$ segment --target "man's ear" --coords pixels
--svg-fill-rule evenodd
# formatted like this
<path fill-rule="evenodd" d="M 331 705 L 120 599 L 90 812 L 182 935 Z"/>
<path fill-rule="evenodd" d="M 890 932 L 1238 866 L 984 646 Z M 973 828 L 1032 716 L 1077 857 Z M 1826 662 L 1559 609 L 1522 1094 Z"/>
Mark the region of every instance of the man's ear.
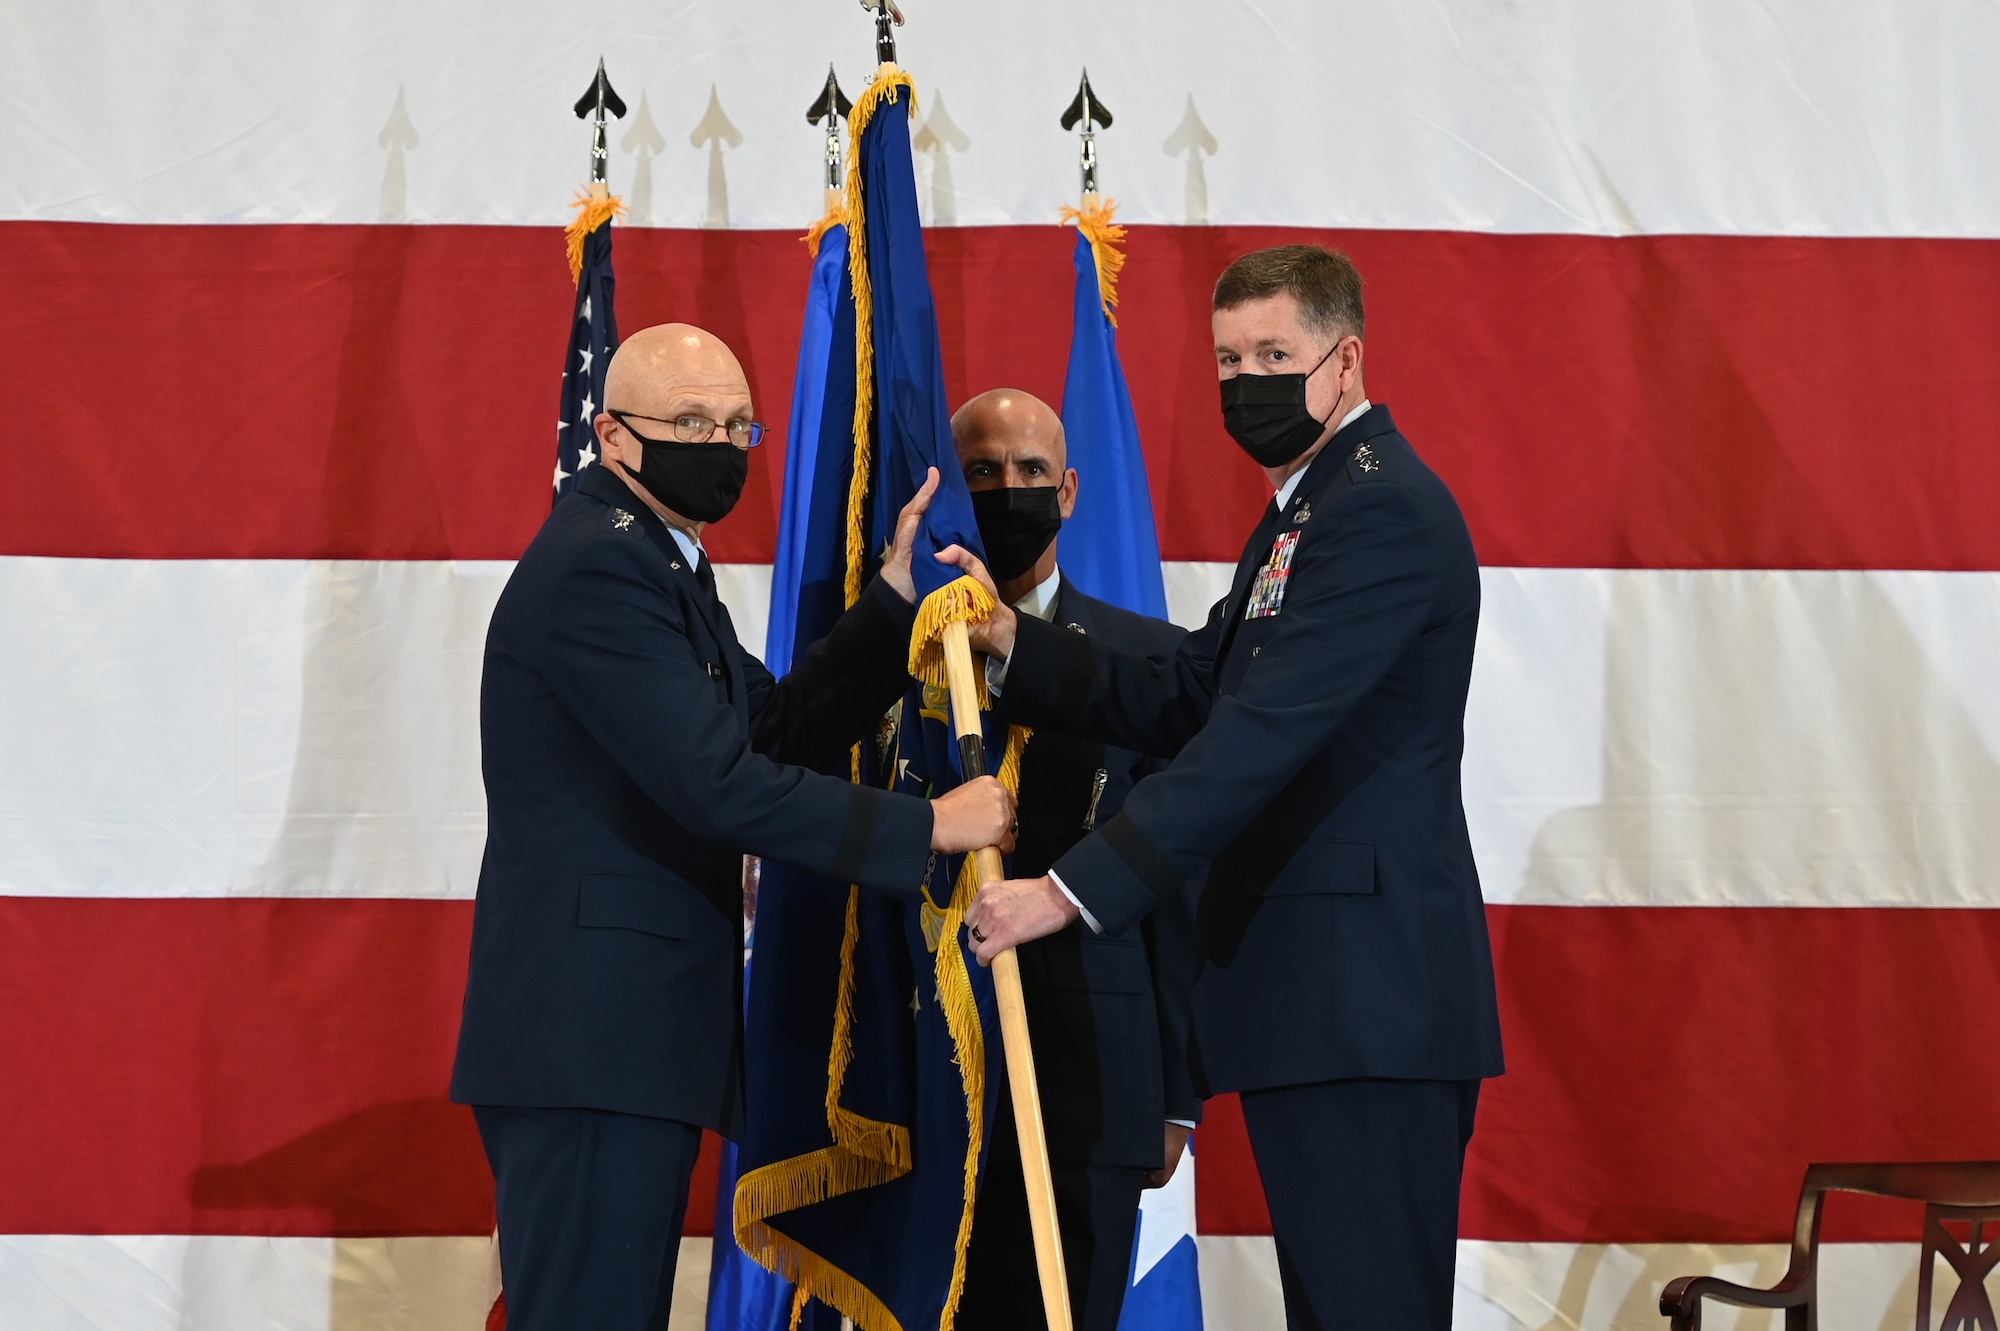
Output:
<path fill-rule="evenodd" d="M 637 472 L 637 459 L 628 457 L 623 438 L 618 433 L 616 420 L 607 412 L 599 412 L 591 424 L 599 442 L 599 454 L 604 459 L 617 461 L 628 470 Z"/>
<path fill-rule="evenodd" d="M 1352 374 L 1355 381 L 1359 382 L 1364 354 L 1364 344 L 1360 338 L 1350 336 L 1340 350 L 1340 355 L 1343 371 Z"/>
<path fill-rule="evenodd" d="M 1066 521 L 1073 515 L 1079 485 L 1078 474 L 1074 468 L 1066 470 L 1059 489 L 1058 499 L 1060 516 Z"/>

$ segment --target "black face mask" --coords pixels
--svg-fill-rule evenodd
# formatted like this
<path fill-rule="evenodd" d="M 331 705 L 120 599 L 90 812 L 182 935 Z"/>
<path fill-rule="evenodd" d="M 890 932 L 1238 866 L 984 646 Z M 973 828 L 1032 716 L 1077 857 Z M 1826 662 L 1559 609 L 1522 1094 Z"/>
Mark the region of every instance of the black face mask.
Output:
<path fill-rule="evenodd" d="M 972 506 L 991 575 L 998 581 L 1008 581 L 1029 571 L 1055 538 L 1062 524 L 1059 502 L 1059 486 L 1021 487 L 971 491 Z"/>
<path fill-rule="evenodd" d="M 651 438 L 638 434 L 621 417 L 620 424 L 643 446 L 640 468 L 627 471 L 666 508 L 694 522 L 708 523 L 720 520 L 733 509 L 747 481 L 748 450 L 726 442 L 689 443 Z"/>
<path fill-rule="evenodd" d="M 1312 416 L 1307 407 L 1307 379 L 1329 360 L 1339 345 L 1339 340 L 1313 369 L 1305 373 L 1258 375 L 1240 373 L 1219 384 L 1225 430 L 1258 465 L 1272 469 L 1292 462 L 1318 442 L 1327 423 Z"/>

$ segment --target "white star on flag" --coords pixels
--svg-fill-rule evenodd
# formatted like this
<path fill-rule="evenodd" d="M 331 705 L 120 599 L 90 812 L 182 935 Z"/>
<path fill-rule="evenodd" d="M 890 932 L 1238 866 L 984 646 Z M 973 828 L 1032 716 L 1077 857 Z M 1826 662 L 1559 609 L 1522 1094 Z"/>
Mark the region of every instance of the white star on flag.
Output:
<path fill-rule="evenodd" d="M 590 348 L 578 348 L 581 361 L 580 373 L 589 374 L 594 354 Z"/>
<path fill-rule="evenodd" d="M 563 481 L 569 478 L 570 473 L 564 471 L 559 463 L 555 465 L 554 473 L 553 488 L 559 491 Z"/>
<path fill-rule="evenodd" d="M 591 465 L 596 459 L 596 455 L 588 438 L 579 452 L 579 471 Z"/>

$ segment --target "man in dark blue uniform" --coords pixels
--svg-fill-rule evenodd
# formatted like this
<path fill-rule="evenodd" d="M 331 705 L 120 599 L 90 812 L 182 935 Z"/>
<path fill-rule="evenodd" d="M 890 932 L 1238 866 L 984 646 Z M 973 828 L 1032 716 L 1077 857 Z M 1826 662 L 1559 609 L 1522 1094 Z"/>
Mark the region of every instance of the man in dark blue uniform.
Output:
<path fill-rule="evenodd" d="M 1170 1177 L 1201 1109 L 1187 1063 L 1189 989 L 1193 967 L 1192 923 L 1176 902 L 1115 933 L 1093 932 L 1079 921 L 1020 949 L 1020 963 L 1056 1197 L 1073 1317 L 1078 1331 L 1115 1331 L 1127 1286 L 1140 1192 Z M 1073 511 L 1079 478 L 1067 465 L 1062 422 L 1045 403 L 1019 390 L 997 389 L 970 400 L 952 417 L 953 434 L 998 595 L 1018 613 L 1125 653 L 1165 663 L 1186 635 L 1176 627 L 1088 597 L 1059 567 L 1057 531 Z M 1039 876 L 1094 827 L 1116 815 L 1136 782 L 1163 763 L 1048 724 L 1037 728 L 1023 753 L 1014 871 Z M 1045 1325 L 1014 1123 L 1002 1091 L 980 1193 L 956 1325 L 960 1331 L 1020 1331 Z M 989 1075 L 1004 1085 L 1005 1063 L 997 1044 L 990 1050 Z"/>
<path fill-rule="evenodd" d="M 1194 994 L 1195 1075 L 1205 1094 L 1238 1090 L 1269 1203 L 1291 1327 L 1446 1328 L 1450 1326 L 1459 1184 L 1481 1079 L 1503 1071 L 1490 950 L 1462 803 L 1459 766 L 1480 594 L 1474 547 L 1453 496 L 1363 390 L 1361 279 L 1345 257 L 1312 246 L 1283 246 L 1239 258 L 1216 284 L 1213 319 L 1225 427 L 1279 491 L 1246 544 L 1228 595 L 1165 664 L 1001 610 L 974 641 L 1004 661 L 1007 704 L 1028 720 L 1051 719 L 1173 761 L 1134 792 L 1121 814 L 1056 860 L 1048 876 L 987 886 L 965 917 L 982 960 L 1006 946 L 1068 927 L 1081 910 L 1114 933 L 1184 892 L 1195 904 L 1203 965 Z"/>
<path fill-rule="evenodd" d="M 728 512 L 745 483 L 748 450 L 761 433 L 741 368 L 726 346 L 697 328 L 668 324 L 634 335 L 616 353 L 595 427 L 603 462 L 584 471 L 526 551 L 496 606 L 488 634 L 480 703 L 489 828 L 474 917 L 471 963 L 451 1094 L 473 1109 L 495 1177 L 502 1269 L 510 1330 L 659 1331 L 668 1317 L 683 1211 L 702 1126 L 728 1133 L 741 1119 L 741 864 L 746 851 L 887 891 L 914 895 L 930 854 L 1010 841 L 1011 800 L 989 779 L 927 803 L 811 772 L 867 732 L 900 691 L 913 612 L 909 546 L 936 479 L 905 510 L 880 579 L 782 682 L 741 648 L 700 542 L 703 526 Z"/>

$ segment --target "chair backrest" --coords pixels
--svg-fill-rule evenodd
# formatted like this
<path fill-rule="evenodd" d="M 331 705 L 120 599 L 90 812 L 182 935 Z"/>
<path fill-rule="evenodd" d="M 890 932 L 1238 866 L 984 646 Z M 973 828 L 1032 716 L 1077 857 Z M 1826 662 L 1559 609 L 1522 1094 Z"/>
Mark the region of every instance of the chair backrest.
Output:
<path fill-rule="evenodd" d="M 1925 1203 L 1914 1331 L 1932 1331 L 1933 1294 L 1939 1257 L 1955 1275 L 1958 1283 L 1945 1307 L 1941 1331 L 2000 1331 L 2000 1324 L 1985 1280 L 2000 1262 L 2000 1162 L 1929 1162 L 1921 1163 L 1817 1164 L 1809 1166 L 1801 1193 L 1793 1244 L 1795 1269 L 1815 1271 L 1823 1199 L 1827 1192 L 1843 1191 Z"/>
<path fill-rule="evenodd" d="M 1940 1256 L 1957 1276 L 1958 1284 L 1945 1308 L 1941 1331 L 2000 1331 L 2000 1326 L 1986 1281 L 2000 1256 L 2000 1206 L 1951 1206 L 1932 1204 L 1926 1207 L 1919 1274 L 1916 1326 L 1919 1331 L 1929 1331 L 1937 1260 Z M 1969 1232 L 1963 1241 L 1952 1231 L 1961 1225 Z"/>

